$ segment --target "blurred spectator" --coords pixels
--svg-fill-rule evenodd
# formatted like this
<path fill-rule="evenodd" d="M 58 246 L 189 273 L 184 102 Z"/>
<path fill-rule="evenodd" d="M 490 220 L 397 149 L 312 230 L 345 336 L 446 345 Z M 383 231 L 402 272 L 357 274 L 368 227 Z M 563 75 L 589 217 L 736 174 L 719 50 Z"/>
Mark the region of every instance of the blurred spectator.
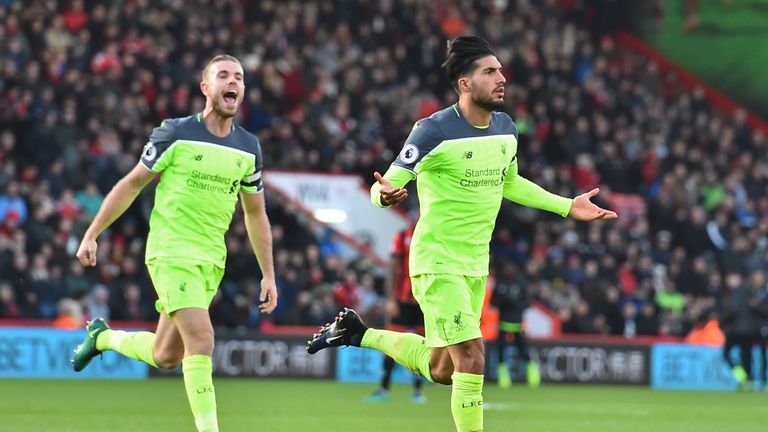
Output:
<path fill-rule="evenodd" d="M 104 198 L 98 190 L 96 184 L 92 182 L 88 182 L 83 190 L 80 191 L 75 194 L 75 199 L 79 206 L 84 209 L 90 218 L 94 218 Z"/>
<path fill-rule="evenodd" d="M 10 181 L 5 188 L 4 194 L 0 195 L 0 224 L 7 220 L 16 225 L 21 225 L 27 220 L 27 205 L 23 197 L 19 195 L 19 184 L 15 181 Z"/>
<path fill-rule="evenodd" d="M 622 314 L 624 321 L 622 335 L 627 338 L 635 338 L 638 334 L 637 318 L 638 316 L 636 303 L 628 302 L 623 305 Z"/>
<path fill-rule="evenodd" d="M 750 386 L 753 379 L 752 368 L 752 350 L 756 326 L 756 318 L 752 308 L 750 307 L 751 293 L 750 287 L 744 281 L 740 273 L 729 273 L 726 277 L 726 286 L 729 291 L 722 305 L 721 325 L 725 335 L 725 344 L 723 348 L 723 357 L 730 368 L 736 381 L 742 386 Z M 739 347 L 739 363 L 734 362 L 731 357 L 731 351 L 732 347 Z"/>
<path fill-rule="evenodd" d="M 337 306 L 342 307 L 346 306 L 349 307 L 356 308 L 361 300 L 362 290 L 358 283 L 358 276 L 353 270 L 349 270 L 343 275 L 343 280 L 336 283 L 333 287 L 333 295 Z"/>
<path fill-rule="evenodd" d="M 635 319 L 637 336 L 654 336 L 659 334 L 659 327 L 657 318 L 655 305 L 651 302 L 647 301 L 642 305 L 639 316 Z"/>
<path fill-rule="evenodd" d="M 134 283 L 128 283 L 123 286 L 117 299 L 113 300 L 110 311 L 112 319 L 127 321 L 152 321 L 156 316 L 153 305 L 143 299 L 142 293 L 138 285 Z"/>
<path fill-rule="evenodd" d="M 85 323 L 81 306 L 78 302 L 72 299 L 63 298 L 58 303 L 58 314 L 53 322 L 53 327 L 62 329 L 73 330 L 82 328 Z"/>
<path fill-rule="evenodd" d="M 108 321 L 111 317 L 111 310 L 109 304 L 109 290 L 104 285 L 96 285 L 87 297 L 87 302 L 86 306 L 87 316 L 90 319 L 101 317 Z"/>
<path fill-rule="evenodd" d="M 21 311 L 19 306 L 16 301 L 15 293 L 11 285 L 5 282 L 0 282 L 0 318 L 9 319 L 17 319 L 21 318 Z"/>
<path fill-rule="evenodd" d="M 570 196 L 599 184 L 607 206 L 629 196 L 642 204 L 621 215 L 621 229 L 607 224 L 573 224 L 505 202 L 491 247 L 495 267 L 510 259 L 524 268 L 532 296 L 563 317 L 565 331 L 624 334 L 634 303 L 634 334 L 686 335 L 709 304 L 724 296 L 723 274 L 768 270 L 768 201 L 765 197 L 768 138 L 746 125 L 744 112 L 726 116 L 710 106 L 702 89 L 689 91 L 646 59 L 625 50 L 600 29 L 617 28 L 583 2 L 467 2 L 359 1 L 337 8 L 330 2 L 220 0 L 189 7 L 183 2 L 31 2 L 0 2 L 0 277 L 11 285 L 21 318 L 54 317 L 61 298 L 80 298 L 99 284 L 107 286 L 113 319 L 153 319 L 154 293 L 143 266 L 144 240 L 154 192 L 147 190 L 101 240 L 96 270 L 72 265 L 73 248 L 106 193 L 134 165 L 152 128 L 167 117 L 188 115 L 203 109 L 198 87 L 201 61 L 226 51 L 242 59 L 248 92 L 239 123 L 261 136 L 266 168 L 361 174 L 367 183 L 373 170 L 383 170 L 399 151 L 414 122 L 456 97 L 439 70 L 448 37 L 483 30 L 508 75 L 507 107 L 518 127 L 521 174 L 550 190 Z M 333 232 L 314 228 L 296 209 L 268 189 L 267 204 L 274 231 L 276 271 L 282 291 L 280 308 L 273 317 L 257 317 L 251 279 L 258 277 L 241 220 L 236 217 L 227 236 L 228 271 L 216 304 L 218 326 L 257 326 L 267 319 L 282 324 L 322 324 L 333 319 L 338 301 L 368 308 L 377 315 L 383 272 L 364 257 L 349 259 Z M 221 29 L 221 22 L 232 22 L 233 30 Z"/>
<path fill-rule="evenodd" d="M 752 274 L 751 283 L 753 291 L 753 299 L 751 303 L 756 315 L 758 321 L 757 330 L 757 342 L 760 349 L 761 358 L 760 371 L 764 390 L 768 388 L 768 284 L 766 280 L 765 272 L 761 270 L 757 270 Z"/>
<path fill-rule="evenodd" d="M 685 343 L 696 345 L 701 345 L 713 347 L 722 347 L 725 341 L 725 338 L 714 313 L 703 314 L 694 324 L 692 330 L 685 338 Z"/>

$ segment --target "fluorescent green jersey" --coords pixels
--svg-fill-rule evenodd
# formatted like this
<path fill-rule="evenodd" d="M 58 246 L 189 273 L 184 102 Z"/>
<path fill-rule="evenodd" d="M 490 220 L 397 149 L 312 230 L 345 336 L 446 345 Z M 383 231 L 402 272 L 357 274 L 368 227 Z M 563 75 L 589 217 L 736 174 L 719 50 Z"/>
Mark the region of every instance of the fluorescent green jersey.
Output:
<path fill-rule="evenodd" d="M 224 236 L 230 225 L 239 193 L 260 193 L 263 187 L 261 179 L 262 159 L 258 138 L 237 126 L 224 138 L 215 136 L 208 131 L 200 114 L 186 118 L 165 120 L 160 127 L 154 130 L 140 160 L 146 168 L 156 173 L 162 173 L 156 192 L 155 203 L 151 217 L 146 253 L 146 262 L 158 260 L 169 263 L 191 264 L 211 263 L 224 268 L 226 257 Z"/>
<path fill-rule="evenodd" d="M 517 157 L 517 129 L 508 114 L 493 112 L 490 124 L 484 128 L 473 127 L 462 115 L 456 104 L 416 123 L 401 152 L 384 177 L 397 188 L 416 178 L 420 204 L 420 218 L 415 229 L 410 252 L 410 275 L 431 274 L 452 274 L 468 276 L 484 276 L 488 274 L 489 244 L 503 196 L 523 205 L 551 211 L 566 217 L 570 210 L 571 200 L 548 192 L 518 174 Z M 377 182 L 372 188 L 372 201 L 380 207 L 379 194 L 380 188 Z"/>

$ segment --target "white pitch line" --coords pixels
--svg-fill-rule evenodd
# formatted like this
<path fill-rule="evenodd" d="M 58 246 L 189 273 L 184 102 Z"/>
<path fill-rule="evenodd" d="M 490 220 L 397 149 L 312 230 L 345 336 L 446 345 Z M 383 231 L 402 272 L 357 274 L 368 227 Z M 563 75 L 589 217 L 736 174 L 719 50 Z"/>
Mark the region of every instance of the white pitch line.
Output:
<path fill-rule="evenodd" d="M 518 403 L 484 403 L 483 408 L 485 410 L 499 410 L 504 411 L 509 410 L 518 409 L 522 407 L 522 405 Z"/>

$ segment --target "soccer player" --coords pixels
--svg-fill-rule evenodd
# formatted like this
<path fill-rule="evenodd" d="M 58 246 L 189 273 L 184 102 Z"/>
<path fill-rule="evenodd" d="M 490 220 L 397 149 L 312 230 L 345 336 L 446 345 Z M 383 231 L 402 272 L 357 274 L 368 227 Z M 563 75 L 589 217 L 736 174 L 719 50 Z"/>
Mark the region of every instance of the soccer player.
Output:
<path fill-rule="evenodd" d="M 760 372 L 761 370 L 762 385 L 764 390 L 768 390 L 768 285 L 765 272 L 761 269 L 757 269 L 752 272 L 751 277 L 751 281 L 753 292 L 753 299 L 751 304 L 755 312 L 757 323 L 757 340 L 761 361 Z"/>
<path fill-rule="evenodd" d="M 528 347 L 527 338 L 523 326 L 523 313 L 530 303 L 528 296 L 527 283 L 524 277 L 519 275 L 519 270 L 513 262 L 507 261 L 502 264 L 501 273 L 494 288 L 490 303 L 498 308 L 500 316 L 499 327 L 499 333 L 497 338 L 498 378 L 498 383 L 501 388 L 509 388 L 512 383 L 509 370 L 510 366 L 506 361 L 505 354 L 507 343 L 507 338 L 509 334 L 513 335 L 518 357 L 526 363 L 526 377 L 528 385 L 532 387 L 538 387 L 540 383 L 540 372 L 537 364 L 531 360 Z"/>
<path fill-rule="evenodd" d="M 174 368 L 181 364 L 187 394 L 198 431 L 219 431 L 212 373 L 214 333 L 208 310 L 224 273 L 226 254 L 224 235 L 230 224 L 239 195 L 245 217 L 245 225 L 262 274 L 260 299 L 262 312 L 271 313 L 277 304 L 270 226 L 266 213 L 262 181 L 262 157 L 258 138 L 233 123 L 244 96 L 244 73 L 239 60 L 229 55 L 219 55 L 209 61 L 202 74 L 201 90 L 207 99 L 204 111 L 185 118 L 167 120 L 154 130 L 136 167 L 116 184 L 105 200 L 87 231 L 77 252 L 78 259 L 86 266 L 95 266 L 97 257 L 97 237 L 127 209 L 144 187 L 161 174 L 151 218 L 146 251 L 146 262 L 158 299 L 155 305 L 160 315 L 155 333 L 112 330 L 103 319 L 96 319 L 87 324 L 88 335 L 72 357 L 74 369 L 81 372 L 100 351 L 111 350 L 158 368 Z"/>
<path fill-rule="evenodd" d="M 400 231 L 395 235 L 392 249 L 390 274 L 387 286 L 389 300 L 388 311 L 389 324 L 384 327 L 388 330 L 415 333 L 424 336 L 424 322 L 422 312 L 412 294 L 408 268 L 410 246 L 413 236 L 413 227 Z M 391 357 L 385 355 L 383 365 L 382 376 L 379 389 L 364 398 L 368 402 L 380 402 L 388 400 L 390 396 L 390 389 L 391 377 L 396 361 Z M 428 401 L 421 391 L 422 379 L 419 375 L 414 375 L 413 388 L 411 399 L 413 403 L 422 404 Z"/>
<path fill-rule="evenodd" d="M 483 430 L 482 394 L 484 363 L 484 351 L 479 324 L 489 260 L 489 242 L 503 197 L 520 204 L 585 221 L 617 218 L 616 213 L 598 207 L 589 200 L 599 192 L 595 189 L 572 199 L 550 193 L 518 174 L 517 129 L 509 116 L 496 110 L 503 107 L 505 78 L 493 49 L 485 40 L 475 36 L 458 37 L 449 44 L 447 60 L 442 64 L 450 82 L 459 95 L 458 102 L 416 123 L 400 154 L 383 177 L 377 172 L 371 191 L 372 202 L 381 207 L 397 205 L 408 196 L 404 184 L 416 178 L 420 204 L 420 218 L 415 229 L 410 258 L 410 272 L 413 293 L 424 313 L 426 336 L 367 328 L 354 311 L 345 307 L 333 323 L 325 326 L 308 344 L 310 354 L 331 346 L 349 345 L 377 349 L 431 381 L 452 386 L 451 409 L 455 426 L 459 432 Z"/>
<path fill-rule="evenodd" d="M 725 275 L 725 285 L 729 293 L 720 303 L 721 311 L 721 327 L 725 336 L 725 340 L 722 352 L 725 361 L 731 369 L 733 376 L 740 390 L 750 390 L 753 386 L 752 349 L 754 342 L 755 331 L 758 325 L 756 312 L 752 304 L 753 299 L 751 287 L 744 283 L 742 274 L 734 271 Z M 740 364 L 736 364 L 731 358 L 731 350 L 735 347 L 739 347 Z"/>

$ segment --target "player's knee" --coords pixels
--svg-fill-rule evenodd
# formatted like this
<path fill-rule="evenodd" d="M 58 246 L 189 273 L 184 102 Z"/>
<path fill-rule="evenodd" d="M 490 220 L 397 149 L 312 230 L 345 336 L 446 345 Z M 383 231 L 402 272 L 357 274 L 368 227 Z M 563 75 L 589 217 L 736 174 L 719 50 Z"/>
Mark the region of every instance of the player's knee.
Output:
<path fill-rule="evenodd" d="M 474 349 L 468 349 L 461 352 L 453 358 L 454 364 L 454 369 L 461 372 L 479 374 L 483 373 L 485 364 L 484 360 L 485 360 L 484 354 L 482 350 Z"/>
<path fill-rule="evenodd" d="M 210 331 L 202 331 L 195 334 L 185 340 L 185 348 L 187 353 L 191 355 L 197 355 L 199 354 L 211 356 L 214 348 L 214 335 L 212 330 Z"/>
<path fill-rule="evenodd" d="M 175 352 L 165 351 L 163 352 L 155 352 L 153 356 L 156 364 L 160 368 L 169 369 L 173 369 L 179 366 L 183 358 L 183 352 Z"/>
<path fill-rule="evenodd" d="M 432 381 L 439 384 L 448 385 L 452 385 L 452 379 L 451 377 L 453 373 L 452 367 L 450 370 L 447 368 L 439 368 L 431 371 Z"/>

